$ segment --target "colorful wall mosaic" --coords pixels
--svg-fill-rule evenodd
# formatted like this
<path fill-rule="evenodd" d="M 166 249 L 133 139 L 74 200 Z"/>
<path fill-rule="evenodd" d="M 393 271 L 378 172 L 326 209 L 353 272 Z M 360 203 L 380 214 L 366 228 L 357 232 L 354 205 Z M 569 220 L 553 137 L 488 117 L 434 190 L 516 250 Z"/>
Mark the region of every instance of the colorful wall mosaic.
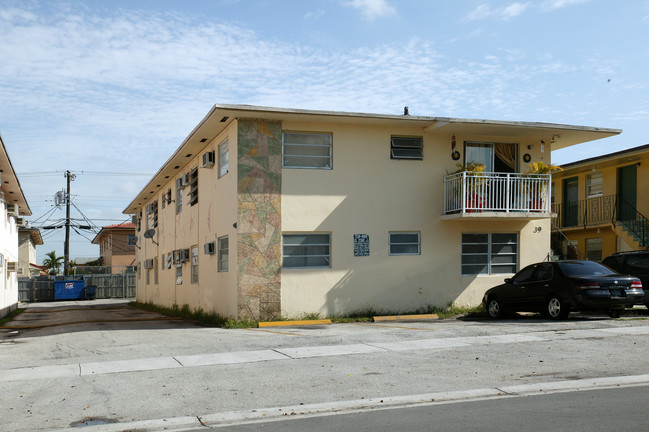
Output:
<path fill-rule="evenodd" d="M 237 237 L 238 291 L 238 315 L 240 319 L 266 319 L 279 316 L 281 312 L 281 173 L 282 169 L 281 122 L 258 119 L 238 119 L 238 206 Z"/>

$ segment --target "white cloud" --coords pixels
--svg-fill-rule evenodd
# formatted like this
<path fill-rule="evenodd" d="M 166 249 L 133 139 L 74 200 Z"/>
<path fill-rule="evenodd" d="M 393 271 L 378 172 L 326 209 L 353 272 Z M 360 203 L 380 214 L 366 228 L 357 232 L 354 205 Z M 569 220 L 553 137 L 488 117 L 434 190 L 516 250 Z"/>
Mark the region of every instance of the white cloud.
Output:
<path fill-rule="evenodd" d="M 516 2 L 505 6 L 494 8 L 488 4 L 480 4 L 462 19 L 464 21 L 474 21 L 492 18 L 506 20 L 519 16 L 528 10 L 537 7 L 543 12 L 547 12 L 573 5 L 586 3 L 591 0 L 545 0 L 540 5 L 536 6 L 530 1 L 522 3 Z"/>
<path fill-rule="evenodd" d="M 465 21 L 473 21 L 491 18 L 506 20 L 519 16 L 524 12 L 531 7 L 531 2 L 522 3 L 517 2 L 498 8 L 493 8 L 487 4 L 480 4 L 462 19 Z"/>
<path fill-rule="evenodd" d="M 504 19 L 509 19 L 520 15 L 532 5 L 528 2 L 524 3 L 514 3 L 504 8 L 501 13 L 501 17 Z"/>
<path fill-rule="evenodd" d="M 548 11 L 558 9 L 572 5 L 586 3 L 591 0 L 545 0 L 541 5 L 541 9 Z"/>
<path fill-rule="evenodd" d="M 479 5 L 472 11 L 467 15 L 464 18 L 465 21 L 473 21 L 486 19 L 492 16 L 494 12 L 489 5 L 485 4 Z"/>
<path fill-rule="evenodd" d="M 343 2 L 343 5 L 353 7 L 359 10 L 366 19 L 371 20 L 386 17 L 395 14 L 396 10 L 385 0 L 351 0 Z"/>
<path fill-rule="evenodd" d="M 322 9 L 318 9 L 316 10 L 307 12 L 304 17 L 306 19 L 317 19 L 319 18 L 325 14 L 325 11 Z"/>

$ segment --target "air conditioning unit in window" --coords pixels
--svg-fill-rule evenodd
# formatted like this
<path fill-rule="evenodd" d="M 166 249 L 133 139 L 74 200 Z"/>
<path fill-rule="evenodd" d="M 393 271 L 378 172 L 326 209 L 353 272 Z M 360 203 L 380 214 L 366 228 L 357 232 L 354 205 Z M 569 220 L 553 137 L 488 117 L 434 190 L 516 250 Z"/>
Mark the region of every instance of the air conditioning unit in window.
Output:
<path fill-rule="evenodd" d="M 18 267 L 18 263 L 16 262 L 7 262 L 7 271 L 10 272 L 17 272 Z"/>
<path fill-rule="evenodd" d="M 186 174 L 181 177 L 181 185 L 182 187 L 186 187 L 190 182 L 190 175 L 188 174 Z"/>
<path fill-rule="evenodd" d="M 144 264 L 144 268 L 146 269 L 150 269 L 153 268 L 153 260 L 151 259 L 147 259 L 149 260 L 145 260 Z"/>
<path fill-rule="evenodd" d="M 204 246 L 204 253 L 210 255 L 215 254 L 216 250 L 216 242 L 212 241 L 214 242 L 205 243 Z"/>
<path fill-rule="evenodd" d="M 215 153 L 214 151 L 210 151 L 203 154 L 202 159 L 202 167 L 205 168 L 210 168 L 214 166 L 215 164 Z"/>
<path fill-rule="evenodd" d="M 17 269 L 17 275 L 20 276 L 24 276 L 26 273 L 25 268 L 21 267 Z"/>
<path fill-rule="evenodd" d="M 133 224 L 137 224 L 137 215 L 133 215 L 131 219 L 131 220 Z"/>
<path fill-rule="evenodd" d="M 24 227 L 26 226 L 26 222 L 25 218 L 16 217 L 16 225 L 19 227 Z"/>
<path fill-rule="evenodd" d="M 11 216 L 16 216 L 17 218 L 19 211 L 19 206 L 16 204 L 7 204 L 7 214 Z"/>
<path fill-rule="evenodd" d="M 190 257 L 189 250 L 190 249 L 182 249 L 180 250 L 179 251 L 179 261 L 184 262 L 184 261 L 188 261 Z"/>

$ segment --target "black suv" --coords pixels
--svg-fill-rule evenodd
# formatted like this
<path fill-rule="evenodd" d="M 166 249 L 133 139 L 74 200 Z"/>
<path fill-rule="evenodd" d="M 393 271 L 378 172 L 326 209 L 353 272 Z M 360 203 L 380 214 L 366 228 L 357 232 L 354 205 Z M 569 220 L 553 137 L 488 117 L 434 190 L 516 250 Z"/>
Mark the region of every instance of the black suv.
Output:
<path fill-rule="evenodd" d="M 624 274 L 629 274 L 637 277 L 641 280 L 645 294 L 643 303 L 649 308 L 649 251 L 629 251 L 627 252 L 619 252 L 605 258 L 602 263 L 619 273 Z"/>

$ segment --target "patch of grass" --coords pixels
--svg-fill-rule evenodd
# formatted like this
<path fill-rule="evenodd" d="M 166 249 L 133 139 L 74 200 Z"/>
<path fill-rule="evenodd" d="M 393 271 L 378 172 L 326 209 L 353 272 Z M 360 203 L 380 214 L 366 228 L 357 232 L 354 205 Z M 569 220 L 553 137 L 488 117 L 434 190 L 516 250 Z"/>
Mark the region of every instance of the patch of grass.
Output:
<path fill-rule="evenodd" d="M 451 303 L 445 307 L 426 305 L 411 311 L 393 311 L 385 309 L 376 309 L 370 306 L 352 311 L 343 315 L 328 317 L 334 323 L 367 322 L 371 322 L 374 316 L 403 315 L 430 314 L 436 314 L 442 319 L 462 316 L 467 317 L 474 317 L 485 316 L 483 305 L 469 308 L 456 306 Z M 258 326 L 258 320 L 239 320 L 223 317 L 217 314 L 205 312 L 202 308 L 192 309 L 186 304 L 182 306 L 175 304 L 170 307 L 164 307 L 149 303 L 143 303 L 131 302 L 130 305 L 141 309 L 160 313 L 167 316 L 178 317 L 195 321 L 205 326 L 233 329 L 242 328 L 254 328 Z M 290 317 L 286 316 L 269 318 L 263 321 L 317 320 L 324 318 L 320 313 L 314 312 L 303 314 L 297 317 Z"/>
<path fill-rule="evenodd" d="M 332 317 L 331 320 L 336 323 L 357 322 L 370 322 L 374 316 L 408 315 L 429 314 L 437 314 L 440 319 L 462 316 L 471 317 L 482 316 L 485 312 L 482 305 L 471 307 L 462 307 L 456 306 L 451 303 L 445 307 L 441 307 L 433 305 L 426 305 L 414 310 L 404 311 L 397 311 L 382 309 L 378 310 L 372 307 L 356 310 L 344 315 Z"/>
<path fill-rule="evenodd" d="M 22 313 L 25 309 L 23 308 L 17 308 L 11 312 L 3 318 L 0 319 L 0 326 L 5 324 L 11 321 L 18 315 Z"/>

